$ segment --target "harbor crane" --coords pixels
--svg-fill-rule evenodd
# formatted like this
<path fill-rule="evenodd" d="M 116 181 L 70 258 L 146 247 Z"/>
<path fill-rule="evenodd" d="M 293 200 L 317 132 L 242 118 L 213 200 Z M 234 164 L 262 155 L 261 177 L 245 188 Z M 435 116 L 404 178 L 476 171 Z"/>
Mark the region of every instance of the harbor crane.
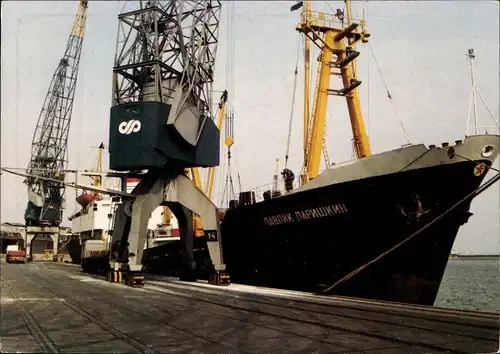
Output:
<path fill-rule="evenodd" d="M 53 76 L 38 119 L 32 141 L 31 156 L 27 171 L 28 177 L 24 180 L 28 187 L 28 201 L 24 217 L 26 225 L 27 240 L 26 244 L 27 254 L 32 258 L 32 246 L 33 239 L 50 236 L 53 241 L 54 258 L 57 259 L 57 252 L 59 240 L 59 226 L 61 222 L 65 205 L 65 187 L 63 183 L 65 179 L 64 171 L 67 167 L 68 155 L 67 145 L 75 92 L 87 17 L 88 1 L 81 0 L 79 4 L 64 54 L 60 60 Z"/>
<path fill-rule="evenodd" d="M 168 207 L 178 219 L 183 253 L 184 268 L 180 276 L 181 280 L 196 280 L 196 270 L 193 252 L 193 213 L 200 215 L 213 267 L 210 283 L 219 285 L 228 284 L 230 278 L 225 272 L 220 241 L 220 224 L 216 207 L 210 200 L 186 175 L 186 170 L 191 168 L 219 166 L 220 133 L 213 119 L 212 110 L 212 86 L 217 46 L 221 3 L 217 1 L 139 1 L 140 7 L 132 11 L 119 14 L 119 34 L 113 74 L 109 140 L 110 170 L 135 172 L 147 170 L 131 194 L 135 197 L 120 204 L 115 215 L 112 239 L 112 256 L 109 261 L 108 281 L 119 282 L 124 274 L 126 284 L 130 286 L 143 286 L 142 258 L 150 214 L 160 205 Z"/>

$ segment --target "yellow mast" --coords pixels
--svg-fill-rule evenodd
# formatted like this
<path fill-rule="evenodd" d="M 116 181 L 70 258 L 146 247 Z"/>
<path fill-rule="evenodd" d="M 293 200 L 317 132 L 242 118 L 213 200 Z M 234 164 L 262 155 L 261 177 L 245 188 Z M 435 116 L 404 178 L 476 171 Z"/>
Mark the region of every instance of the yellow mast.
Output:
<path fill-rule="evenodd" d="M 304 38 L 304 101 L 303 122 L 304 126 L 303 133 L 303 141 L 304 161 L 307 161 L 308 147 L 309 128 L 310 120 L 309 122 L 310 108 L 310 77 L 311 73 L 310 66 L 310 40 L 306 35 Z M 303 23 L 307 26 L 311 15 L 311 6 L 310 1 L 305 1 L 304 8 L 302 15 L 302 19 Z"/>
<path fill-rule="evenodd" d="M 101 143 L 98 147 L 98 154 L 96 162 L 96 167 L 94 171 L 94 172 L 98 173 L 102 173 L 103 169 L 102 166 L 103 154 L 105 147 L 104 143 Z M 102 187 L 102 175 L 95 174 L 97 175 L 91 175 L 92 182 L 91 185 L 100 187 L 101 185 Z"/>
<path fill-rule="evenodd" d="M 358 159 L 371 155 L 370 144 L 366 132 L 362 115 L 357 87 L 362 83 L 356 79 L 354 61 L 360 53 L 355 51 L 353 46 L 361 40 L 366 44 L 369 35 L 365 28 L 365 20 L 360 21 L 362 31 L 358 30 L 359 24 L 352 22 L 350 0 L 346 0 L 347 27 L 345 24 L 344 13 L 339 9 L 336 14 L 314 13 L 310 10 L 310 0 L 306 0 L 301 23 L 295 28 L 320 48 L 321 52 L 319 57 L 320 67 L 315 95 L 316 97 L 309 131 L 307 125 L 305 128 L 308 135 L 304 165 L 305 169 L 305 176 L 303 183 L 315 178 L 319 173 L 325 128 L 328 99 L 329 95 L 342 96 L 346 98 L 352 128 L 355 147 Z M 343 85 L 342 89 L 330 89 L 330 83 L 331 75 L 341 76 Z"/>
<path fill-rule="evenodd" d="M 354 145 L 358 159 L 372 155 L 369 139 L 367 135 L 361 108 L 358 89 L 354 89 L 350 95 L 346 95 L 347 102 L 353 135 Z M 342 73 L 342 78 L 344 87 L 349 87 L 351 80 L 356 80 L 356 60 L 352 60 L 350 69 L 349 64 Z M 360 32 L 362 43 L 367 43 L 370 36 L 369 32 L 366 29 L 365 12 L 363 9 L 363 17 L 360 22 L 361 26 L 361 32 Z M 353 25 L 352 19 L 351 0 L 345 0 L 348 24 L 349 27 Z M 354 48 L 359 39 L 354 41 L 352 37 L 348 39 L 349 45 Z M 360 85 L 362 83 L 358 81 Z"/>

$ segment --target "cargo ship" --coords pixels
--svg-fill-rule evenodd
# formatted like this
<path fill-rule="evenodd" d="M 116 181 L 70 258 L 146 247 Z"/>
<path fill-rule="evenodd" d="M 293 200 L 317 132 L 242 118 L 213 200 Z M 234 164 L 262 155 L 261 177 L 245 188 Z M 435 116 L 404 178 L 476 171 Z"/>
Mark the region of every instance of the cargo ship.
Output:
<path fill-rule="evenodd" d="M 312 110 L 304 103 L 304 165 L 298 177 L 287 167 L 281 172 L 284 190 L 272 188 L 240 192 L 238 198 L 230 201 L 221 223 L 221 239 L 225 264 L 233 282 L 252 285 L 425 305 L 433 305 L 458 231 L 471 215 L 470 206 L 474 192 L 479 188 L 498 153 L 500 139 L 498 135 L 477 133 L 436 145 L 408 144 L 390 151 L 372 154 L 360 107 L 358 88 L 361 84 L 356 75 L 356 59 L 360 54 L 355 48 L 356 42 L 367 42 L 369 36 L 364 19 L 357 21 L 352 20 L 350 1 L 346 1 L 345 10 L 338 9 L 335 14 L 313 13 L 309 0 L 293 5 L 292 11 L 304 7 L 297 30 L 305 35 L 305 72 L 309 74 L 309 56 L 311 42 L 320 49 L 318 74 Z M 357 159 L 330 165 L 325 155 L 326 169 L 320 174 L 319 168 L 322 153 L 326 155 L 324 136 L 328 94 L 346 98 L 353 135 L 353 148 Z M 145 264 L 165 272 L 175 270 L 179 244 L 173 243 L 155 249 L 157 256 L 154 260 L 145 252 Z M 208 256 L 201 239 L 197 239 L 197 262 L 206 262 Z M 335 90 L 329 87 L 332 73 L 341 77 L 343 87 Z M 306 73 L 304 96 L 309 97 L 309 79 Z"/>

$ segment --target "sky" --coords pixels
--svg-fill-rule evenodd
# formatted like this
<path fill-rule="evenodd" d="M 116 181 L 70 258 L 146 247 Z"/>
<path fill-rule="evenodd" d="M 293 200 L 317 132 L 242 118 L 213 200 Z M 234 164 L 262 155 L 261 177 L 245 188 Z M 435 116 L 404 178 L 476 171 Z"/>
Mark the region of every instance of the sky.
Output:
<path fill-rule="evenodd" d="M 411 143 L 438 144 L 464 138 L 471 89 L 469 68 L 465 54 L 468 48 L 474 48 L 477 87 L 498 122 L 499 112 L 499 3 L 490 1 L 426 1 L 354 2 L 355 17 L 360 17 L 362 7 L 366 7 L 370 44 L 359 46 L 358 78 L 363 81 L 360 91 L 363 113 L 374 153 L 397 148 L 407 142 L 399 121 L 403 122 Z M 276 157 L 284 160 L 292 100 L 292 91 L 299 36 L 295 30 L 299 12 L 290 12 L 291 1 L 245 2 L 235 3 L 234 74 L 235 85 L 233 92 L 235 119 L 233 155 L 233 167 L 239 171 L 243 190 L 272 182 Z M 1 166 L 24 167 L 29 163 L 30 146 L 36 122 L 51 78 L 66 44 L 78 3 L 74 1 L 3 1 L 1 5 L 1 103 Z M 69 168 L 89 169 L 95 165 L 97 147 L 101 141 L 107 142 L 112 70 L 117 34 L 117 15 L 124 7 L 122 0 L 89 3 L 87 28 L 75 98 L 69 142 Z M 498 183 L 473 201 L 471 211 L 474 215 L 460 230 L 454 248 L 461 253 L 500 253 L 499 187 Z M 331 161 L 338 163 L 352 158 L 351 133 L 345 101 L 332 96 L 329 101 L 327 135 L 327 145 Z M 1 221 L 22 222 L 27 199 L 27 192 L 21 178 L 3 173 L 1 180 Z M 289 165 L 298 175 L 301 165 L 301 128 L 303 71 L 299 60 L 298 89 L 295 102 Z M 225 12 L 223 7 L 216 67 L 215 90 L 225 90 L 227 73 Z M 314 1 L 313 8 L 319 12 L 344 7 L 341 1 Z M 490 126 L 494 124 L 484 107 L 478 102 L 479 125 Z M 68 206 L 64 219 L 75 211 L 74 191 L 68 190 Z M 387 98 L 386 86 L 392 97 L 392 101 Z"/>

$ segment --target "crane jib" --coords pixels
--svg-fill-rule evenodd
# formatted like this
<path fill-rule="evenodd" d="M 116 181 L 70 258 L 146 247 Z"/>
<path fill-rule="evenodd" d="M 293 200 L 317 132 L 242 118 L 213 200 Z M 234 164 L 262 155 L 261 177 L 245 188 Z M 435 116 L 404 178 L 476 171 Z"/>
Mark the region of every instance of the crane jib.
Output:
<path fill-rule="evenodd" d="M 87 16 L 88 1 L 80 1 L 70 35 L 63 56 L 60 60 L 51 80 L 36 126 L 32 142 L 31 158 L 27 169 L 29 173 L 26 182 L 28 186 L 28 203 L 25 213 L 26 223 L 30 225 L 45 224 L 49 223 L 55 226 L 61 224 L 65 200 L 65 191 L 64 184 L 54 183 L 54 179 L 63 181 L 64 177 L 41 171 L 46 170 L 58 171 L 65 170 L 67 166 L 67 154 L 68 138 L 80 60 Z"/>

